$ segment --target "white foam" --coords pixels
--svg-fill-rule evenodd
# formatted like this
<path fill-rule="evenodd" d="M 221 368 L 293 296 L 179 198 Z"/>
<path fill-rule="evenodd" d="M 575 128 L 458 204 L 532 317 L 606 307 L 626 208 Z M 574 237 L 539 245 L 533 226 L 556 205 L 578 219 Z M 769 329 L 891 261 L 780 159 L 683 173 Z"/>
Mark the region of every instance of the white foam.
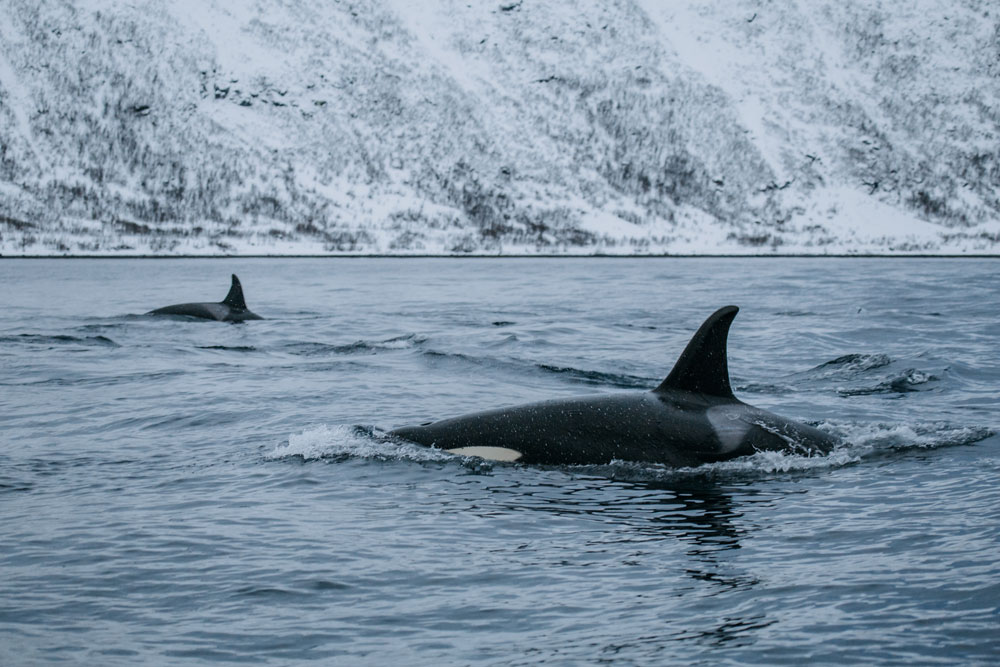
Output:
<path fill-rule="evenodd" d="M 991 436 L 994 432 L 983 426 L 955 426 L 945 422 L 930 422 L 897 424 L 875 423 L 850 423 L 824 422 L 818 427 L 839 437 L 856 449 L 862 449 L 870 452 L 916 448 L 929 449 L 970 444 Z"/>
<path fill-rule="evenodd" d="M 984 427 L 955 426 L 942 422 L 906 424 L 862 423 L 837 423 L 825 422 L 817 427 L 840 438 L 843 443 L 827 454 L 803 454 L 784 451 L 763 451 L 739 458 L 687 468 L 671 468 L 666 465 L 615 460 L 608 466 L 579 466 L 593 473 L 619 479 L 661 481 L 689 477 L 727 477 L 833 469 L 862 462 L 868 458 L 914 449 L 929 449 L 970 444 L 991 436 L 994 432 Z"/>
<path fill-rule="evenodd" d="M 387 339 L 379 342 L 377 346 L 382 349 L 389 350 L 399 350 L 412 348 L 424 340 L 414 335 L 404 335 L 398 337 Z"/>
<path fill-rule="evenodd" d="M 794 454 L 783 451 L 761 451 L 752 455 L 722 462 L 706 464 L 697 468 L 682 469 L 688 472 L 697 473 L 779 473 L 841 467 L 860 462 L 863 457 L 849 447 L 839 447 L 824 455 L 808 455 Z"/>
<path fill-rule="evenodd" d="M 820 429 L 831 433 L 842 439 L 843 443 L 825 455 L 807 455 L 778 451 L 766 451 L 728 461 L 704 465 L 689 471 L 696 472 L 760 472 L 767 473 L 799 471 L 840 467 L 860 462 L 869 457 L 888 452 L 917 448 L 928 449 L 969 444 L 990 436 L 992 432 L 984 427 L 958 427 L 942 422 L 906 424 L 860 423 L 848 423 L 836 424 L 828 422 L 818 425 Z"/>
<path fill-rule="evenodd" d="M 344 457 L 351 457 L 380 460 L 408 460 L 425 462 L 454 460 L 454 457 L 440 450 L 422 447 L 389 439 L 382 432 L 372 431 L 349 425 L 340 425 L 328 426 L 324 424 L 307 428 L 299 433 L 290 435 L 287 444 L 279 445 L 263 457 L 267 460 L 277 460 L 292 457 L 299 457 L 305 460 L 315 460 Z"/>

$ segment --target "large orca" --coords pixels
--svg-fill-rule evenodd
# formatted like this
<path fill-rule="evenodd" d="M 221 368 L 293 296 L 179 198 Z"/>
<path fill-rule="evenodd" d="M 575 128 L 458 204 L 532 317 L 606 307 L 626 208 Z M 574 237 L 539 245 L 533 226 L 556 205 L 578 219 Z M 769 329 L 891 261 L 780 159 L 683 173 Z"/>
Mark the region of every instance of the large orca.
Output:
<path fill-rule="evenodd" d="M 397 428 L 389 433 L 398 438 L 462 455 L 530 464 L 607 464 L 614 460 L 650 462 L 682 467 L 730 459 L 763 450 L 782 450 L 808 454 L 829 452 L 837 441 L 824 432 L 741 402 L 734 396 L 729 379 L 727 356 L 727 333 L 739 308 L 727 305 L 710 316 L 697 331 L 664 381 L 652 391 L 591 396 L 547 401 L 480 412 L 416 426 Z"/>
<path fill-rule="evenodd" d="M 264 319 L 249 310 L 246 305 L 240 281 L 235 274 L 232 274 L 232 281 L 230 290 L 224 300 L 218 303 L 210 302 L 175 304 L 151 311 L 146 314 L 155 315 L 180 315 L 222 321 L 239 322 L 247 320 L 259 320 Z"/>

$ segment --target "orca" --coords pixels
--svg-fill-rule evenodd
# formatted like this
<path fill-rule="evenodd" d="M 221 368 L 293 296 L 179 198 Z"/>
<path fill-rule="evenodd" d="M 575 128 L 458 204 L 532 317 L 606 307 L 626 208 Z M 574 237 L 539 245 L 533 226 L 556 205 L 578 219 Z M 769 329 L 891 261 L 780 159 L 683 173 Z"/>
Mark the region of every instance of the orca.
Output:
<path fill-rule="evenodd" d="M 461 455 L 501 461 L 543 465 L 606 464 L 616 461 L 650 462 L 675 467 L 688 467 L 740 457 L 760 451 L 786 451 L 809 455 L 827 453 L 838 443 L 830 434 L 739 401 L 733 394 L 728 371 L 727 344 L 729 328 L 739 309 L 728 305 L 716 311 L 698 329 L 664 381 L 653 390 L 558 399 L 485 411 L 389 431 L 392 437 Z"/>
<path fill-rule="evenodd" d="M 233 273 L 231 287 L 224 300 L 217 303 L 211 302 L 189 303 L 171 305 L 151 311 L 147 315 L 178 315 L 201 318 L 219 321 L 238 322 L 249 320 L 262 320 L 262 317 L 250 311 L 247 307 L 244 297 L 241 284 L 237 276 Z"/>

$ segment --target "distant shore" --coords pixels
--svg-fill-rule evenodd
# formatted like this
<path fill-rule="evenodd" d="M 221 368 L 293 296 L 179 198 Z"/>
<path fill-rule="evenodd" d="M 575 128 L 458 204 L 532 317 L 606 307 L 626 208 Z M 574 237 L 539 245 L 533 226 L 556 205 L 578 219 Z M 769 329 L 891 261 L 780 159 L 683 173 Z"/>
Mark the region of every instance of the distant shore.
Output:
<path fill-rule="evenodd" d="M 276 254 L 204 255 L 87 255 L 80 254 L 62 255 L 0 255 L 0 260 L 21 259 L 35 260 L 52 259 L 115 259 L 150 259 L 159 260 L 182 259 L 226 260 L 239 259 L 430 259 L 649 259 L 805 259 L 847 259 L 1000 259 L 1000 253 L 990 254 L 932 254 L 928 253 L 916 254 L 892 253 L 876 254 L 844 253 L 840 254 L 644 254 L 640 255 L 584 254 L 351 254 L 308 254 L 280 255 Z"/>

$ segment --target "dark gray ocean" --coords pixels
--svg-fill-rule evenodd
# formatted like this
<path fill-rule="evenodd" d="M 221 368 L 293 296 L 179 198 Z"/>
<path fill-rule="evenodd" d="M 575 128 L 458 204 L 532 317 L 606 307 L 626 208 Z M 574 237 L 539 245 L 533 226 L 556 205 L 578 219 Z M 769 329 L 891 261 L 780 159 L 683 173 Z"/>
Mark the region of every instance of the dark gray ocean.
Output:
<path fill-rule="evenodd" d="M 313 663 L 354 665 L 995 664 L 1000 660 L 1000 283 L 1000 261 L 976 259 L 374 259 L 0 260 L 0 664 L 160 665 Z M 652 388 L 661 381 L 702 320 L 726 303 L 742 307 L 730 333 L 730 369 L 737 397 L 837 434 L 846 443 L 824 457 L 773 453 L 682 470 L 637 463 L 541 468 L 463 458 L 386 439 L 386 429 L 531 400 Z M 267 319 L 241 324 L 143 316 L 149 309 L 183 301 L 219 301 L 234 271 L 241 278 L 249 307 Z"/>

